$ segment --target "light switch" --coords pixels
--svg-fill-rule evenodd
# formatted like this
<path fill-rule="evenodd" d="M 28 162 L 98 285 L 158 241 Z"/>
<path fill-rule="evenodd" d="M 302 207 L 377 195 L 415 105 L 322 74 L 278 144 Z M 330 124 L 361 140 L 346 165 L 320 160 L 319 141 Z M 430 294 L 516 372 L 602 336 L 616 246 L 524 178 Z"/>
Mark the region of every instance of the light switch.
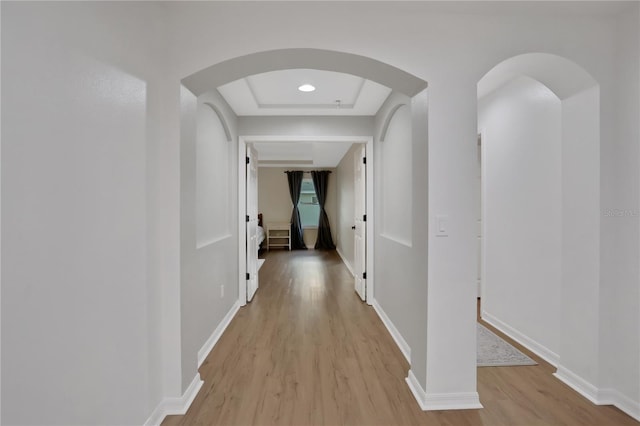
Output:
<path fill-rule="evenodd" d="M 436 216 L 436 236 L 441 237 L 447 237 L 448 235 L 448 216 L 441 215 L 437 215 L 439 216 Z"/>

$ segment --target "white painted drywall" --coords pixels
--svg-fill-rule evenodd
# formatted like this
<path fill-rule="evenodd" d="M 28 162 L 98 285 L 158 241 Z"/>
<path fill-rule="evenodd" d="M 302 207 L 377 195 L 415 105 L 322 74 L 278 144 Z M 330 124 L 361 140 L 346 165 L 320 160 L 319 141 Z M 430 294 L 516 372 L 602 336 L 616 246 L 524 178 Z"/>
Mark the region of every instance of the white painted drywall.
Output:
<path fill-rule="evenodd" d="M 163 120 L 156 93 L 166 63 L 155 48 L 163 36 L 157 25 L 164 16 L 156 5 L 126 4 L 28 4 L 2 3 L 2 152 L 2 247 L 2 424 L 88 425 L 93 424 L 142 424 L 162 394 L 161 352 L 153 350 L 161 339 L 148 322 L 153 318 L 149 288 L 157 284 L 149 279 L 157 273 L 147 247 L 154 233 L 147 209 L 152 192 L 148 183 L 148 145 L 155 143 L 146 132 Z"/>
<path fill-rule="evenodd" d="M 337 192 L 336 206 L 337 216 L 336 246 L 344 261 L 352 271 L 354 264 L 354 231 L 351 227 L 355 225 L 355 197 L 354 193 L 355 175 L 355 167 L 354 158 L 362 147 L 362 144 L 354 144 L 345 155 L 336 168 Z"/>
<path fill-rule="evenodd" d="M 382 158 L 380 174 L 381 196 L 383 200 L 381 214 L 379 218 L 381 233 L 384 237 L 410 247 L 412 243 L 412 210 L 413 206 L 412 197 L 413 184 L 412 179 L 412 153 L 411 112 L 408 100 L 404 105 L 400 104 L 391 110 L 385 120 L 389 120 L 387 128 L 382 130 L 381 140 L 379 144 L 380 154 Z"/>
<path fill-rule="evenodd" d="M 426 335 L 424 327 L 413 327 L 416 322 L 426 324 L 426 313 L 421 307 L 426 299 L 426 282 L 421 282 L 416 273 L 415 267 L 416 255 L 411 247 L 385 235 L 381 226 L 375 228 L 375 260 L 374 264 L 375 280 L 375 298 L 410 348 L 412 361 L 411 368 L 417 370 L 417 377 L 423 380 L 426 374 L 424 368 L 426 364 L 425 354 L 426 348 Z M 384 126 L 393 110 L 399 105 L 409 105 L 404 107 L 408 112 L 408 117 L 396 123 L 395 134 L 411 135 L 411 101 L 407 96 L 393 92 L 376 115 L 374 137 L 374 148 L 378 154 L 375 158 L 375 171 L 393 169 L 391 163 L 399 159 L 393 155 L 385 156 L 380 138 Z M 375 173 L 374 196 L 376 217 L 380 217 L 389 201 L 386 197 L 389 193 L 389 186 L 385 186 L 383 179 L 393 179 L 393 176 L 387 176 L 383 173 Z M 406 192 L 406 188 L 397 188 L 407 199 L 411 194 Z M 409 139 L 409 149 L 413 152 L 415 143 Z M 412 208 L 412 203 L 406 208 Z M 420 383 L 424 387 L 424 380 Z M 406 139 L 400 142 L 407 143 Z M 414 224 L 408 224 L 413 228 Z"/>
<path fill-rule="evenodd" d="M 562 107 L 560 99 L 544 85 L 527 77 L 519 77 L 479 100 L 478 125 L 482 135 L 484 203 L 484 247 L 485 275 L 482 305 L 483 311 L 554 353 L 559 353 L 561 344 L 562 264 L 562 181 L 561 165 L 562 143 Z"/>
<path fill-rule="evenodd" d="M 640 227 L 640 179 L 638 167 L 640 131 L 640 104 L 635 94 L 640 93 L 640 61 L 637 53 L 640 49 L 640 35 L 639 31 L 640 7 L 637 3 L 616 25 L 615 54 L 615 74 L 621 84 L 616 85 L 616 94 L 619 105 L 615 110 L 615 137 L 601 149 L 602 161 L 601 165 L 602 205 L 601 234 L 602 243 L 601 293 L 601 312 L 600 333 L 602 340 L 603 386 L 617 391 L 626 399 L 628 407 L 635 405 L 635 418 L 640 420 L 640 335 L 638 328 L 640 322 L 640 276 L 638 251 Z"/>
<path fill-rule="evenodd" d="M 598 116 L 600 105 L 599 87 L 595 86 L 562 100 L 561 110 L 562 130 L 562 185 L 562 255 L 561 330 L 559 351 L 561 368 L 566 368 L 594 386 L 600 386 L 599 361 L 600 354 L 599 339 L 599 324 L 601 319 L 600 294 L 600 193 L 593 188 L 599 188 L 600 176 L 600 145 L 599 141 L 600 127 Z"/>
<path fill-rule="evenodd" d="M 410 309 L 397 310 L 392 319 L 412 347 L 412 369 L 430 393 L 460 395 L 475 387 L 475 247 L 477 194 L 475 190 L 476 84 L 488 70 L 507 58 L 526 52 L 549 52 L 568 58 L 586 69 L 601 85 L 601 170 L 602 208 L 637 209 L 638 157 L 638 4 L 571 2 L 477 4 L 420 2 L 367 4 L 367 20 L 361 17 L 362 9 L 338 2 L 329 8 L 319 3 L 256 4 L 208 2 L 142 3 L 42 3 L 20 4 L 2 2 L 3 155 L 2 174 L 2 389 L 3 423 L 141 423 L 157 404 L 159 396 L 175 396 L 175 378 L 180 376 L 180 339 L 180 330 L 199 326 L 180 323 L 180 312 L 197 305 L 180 299 L 179 272 L 180 80 L 196 71 L 227 59 L 261 51 L 302 46 L 361 54 L 398 67 L 429 81 L 429 181 L 415 165 L 426 162 L 426 149 L 414 158 L 414 211 L 426 216 L 448 215 L 451 233 L 445 238 L 431 236 L 412 277 L 400 270 L 393 280 L 412 279 Z M 638 401 L 638 240 L 638 217 L 601 219 L 601 290 L 606 288 L 606 300 L 601 299 L 600 335 L 611 335 L 605 382 L 632 401 Z M 88 94 L 102 86 L 74 62 L 90 58 L 98 62 L 97 70 L 116 69 L 146 82 L 148 115 L 132 122 L 112 106 L 99 116 L 128 137 L 118 138 L 117 147 L 133 139 L 123 156 L 104 158 L 99 155 L 114 146 L 100 143 L 105 136 L 81 120 L 104 105 Z M 56 261 L 73 250 L 73 244 L 55 232 L 82 227 L 95 229 L 91 241 L 120 260 L 131 248 L 146 243 L 146 256 L 128 256 L 133 273 L 118 281 L 124 269 L 105 268 L 105 277 L 117 286 L 82 287 L 83 293 L 69 294 L 70 285 L 81 281 L 53 274 L 26 283 L 25 274 L 45 275 L 51 251 Z M 49 348 L 66 363 L 92 371 L 90 376 L 66 376 L 63 369 L 42 371 L 51 380 L 27 396 L 15 384 L 41 360 L 38 352 L 12 341 L 41 341 L 43 323 L 49 328 L 92 299 L 109 308 L 99 325 L 91 312 L 79 312 L 82 322 L 73 322 Z M 102 231 L 94 226 L 112 206 L 98 212 L 101 201 L 91 196 L 68 203 L 72 193 L 61 186 L 53 194 L 38 185 L 63 181 L 77 167 L 79 181 L 91 183 L 100 169 L 83 167 L 98 162 L 130 179 L 125 184 L 105 179 L 107 201 L 119 194 L 126 197 L 142 188 L 143 207 L 135 200 L 106 221 Z M 93 324 L 108 348 L 127 348 L 126 362 L 115 362 L 73 331 Z M 67 211 L 74 214 L 46 215 L 13 200 L 61 193 L 46 206 L 52 213 Z M 76 260 L 86 268 L 100 262 L 99 253 L 84 249 Z M 41 315 L 54 285 L 57 306 L 44 321 Z M 144 159 L 130 154 L 139 148 L 138 129 L 146 127 Z M 82 390 L 75 407 L 57 404 L 57 396 L 73 397 Z M 113 239 L 112 227 L 132 230 L 121 242 Z M 36 160 L 56 149 L 58 166 Z M 211 306 L 212 314 L 222 319 L 228 306 Z M 33 169 L 30 184 L 24 186 L 17 176 Z M 142 268 L 149 272 L 144 287 L 135 278 Z M 414 227 L 414 250 L 426 231 Z M 146 221 L 144 238 L 134 224 Z M 242 26 L 242 37 L 228 37 Z M 428 193 L 429 204 L 415 204 Z M 36 146 L 30 153 L 10 152 Z M 34 126 L 34 117 L 44 117 L 39 127 Z M 10 232 L 16 220 L 25 226 Z M 93 212 L 76 221 L 76 213 Z M 414 214 L 413 223 L 427 223 Z M 40 256 L 22 256 L 23 249 Z M 120 78 L 101 82 L 125 83 Z M 106 405 L 116 400 L 117 411 Z M 68 82 L 66 93 L 58 83 Z M 143 179 L 135 170 L 146 169 Z M 10 259 L 30 260 L 27 265 Z M 152 383 L 162 377 L 163 386 Z M 79 106 L 77 100 L 92 98 Z M 118 83 L 113 93 L 122 93 Z"/>
<path fill-rule="evenodd" d="M 400 6 L 381 4 L 367 5 L 368 21 L 359 20 L 359 12 L 346 5 L 336 5 L 330 10 L 316 4 L 252 5 L 251 14 L 242 4 L 169 4 L 174 31 L 173 50 L 180 75 L 187 75 L 221 61 L 259 51 L 302 46 L 363 54 L 405 69 L 429 81 L 429 179 L 414 184 L 414 199 L 428 191 L 428 204 L 423 205 L 430 224 L 439 215 L 449 216 L 449 236 L 444 238 L 429 234 L 428 275 L 425 267 L 416 278 L 416 289 L 428 281 L 429 298 L 415 308 L 428 317 L 424 321 L 408 319 L 412 314 L 404 311 L 396 321 L 407 321 L 406 332 L 417 336 L 424 333 L 423 324 L 427 323 L 429 375 L 420 364 L 415 366 L 427 376 L 429 394 L 462 396 L 475 387 L 474 325 L 475 281 L 477 260 L 475 207 L 479 199 L 474 184 L 476 177 L 475 143 L 477 131 L 476 84 L 486 72 L 507 58 L 526 52 L 547 52 L 563 56 L 583 66 L 600 84 L 602 89 L 601 132 L 602 140 L 614 140 L 615 100 L 621 96 L 614 91 L 636 83 L 633 76 L 620 81 L 612 66 L 614 55 L 612 48 L 617 24 L 615 14 L 628 6 L 579 3 L 564 5 L 547 3 L 547 11 L 539 12 L 537 4 L 483 5 L 467 16 L 456 14 L 472 6 L 459 4 L 412 3 Z M 244 40 L 229 40 L 219 49 L 210 49 L 209 42 L 234 31 L 235 22 L 242 22 L 256 35 L 249 46 Z M 604 146 L 603 151 L 612 164 L 629 159 L 611 146 Z M 611 168 L 602 171 L 601 185 L 617 172 Z M 326 22 L 349 30 L 326 32 Z M 624 293 L 637 284 L 625 276 Z M 617 279 L 618 274 L 609 268 L 605 279 Z M 612 7 L 612 13 L 605 18 L 599 12 Z M 290 37 L 291 30 L 302 35 L 293 42 Z M 638 257 L 637 249 L 630 247 L 629 257 Z M 606 191 L 617 193 L 615 186 L 604 185 Z M 634 178 L 625 170 L 619 170 L 624 178 Z M 378 32 L 376 24 L 384 25 L 387 31 Z M 315 20 L 297 19 L 311 14 Z M 484 40 L 482 49 L 477 49 L 477 42 Z M 413 161 L 424 163 L 426 155 Z M 285 20 L 287 26 L 274 25 Z M 408 26 L 417 31 L 404 31 Z M 414 176 L 422 171 L 414 168 Z"/>
<path fill-rule="evenodd" d="M 365 136 L 370 134 L 373 123 L 372 117 L 351 116 L 341 117 L 312 116 L 280 117 L 264 117 L 242 116 L 238 118 L 239 135 L 253 136 L 257 135 L 262 136 L 268 135 L 289 136 L 316 136 L 320 135 L 337 136 Z"/>
<path fill-rule="evenodd" d="M 203 102 L 199 102 L 197 109 L 196 168 L 196 246 L 200 248 L 231 235 L 231 220 L 228 207 L 231 201 L 231 194 L 229 170 L 232 164 L 237 162 L 234 149 L 238 143 L 227 140 L 224 126 L 215 110 Z"/>
<path fill-rule="evenodd" d="M 227 209 L 230 217 L 237 217 L 237 188 L 237 161 L 230 161 L 224 177 L 214 170 L 209 170 L 225 159 L 210 158 L 211 163 L 201 162 L 198 151 L 200 120 L 210 118 L 199 114 L 206 102 L 213 104 L 222 113 L 232 137 L 232 142 L 228 142 L 219 133 L 215 133 L 215 142 L 229 144 L 227 155 L 237 159 L 237 141 L 236 116 L 223 99 L 216 91 L 207 92 L 197 97 L 182 87 L 181 150 L 181 283 L 182 391 L 186 390 L 197 371 L 197 354 L 238 298 L 237 226 L 220 227 L 223 237 L 200 247 L 197 243 L 197 177 L 215 178 L 206 189 L 215 194 L 225 193 L 227 188 L 230 194 Z M 215 210 L 213 220 L 226 221 L 226 212 Z M 224 285 L 224 297 L 220 287 Z"/>
<path fill-rule="evenodd" d="M 266 230 L 268 222 L 291 222 L 292 204 L 289 192 L 286 170 L 306 170 L 303 168 L 298 168 L 260 167 L 258 174 L 258 206 L 259 212 L 263 214 L 263 224 Z M 325 204 L 325 210 L 329 219 L 331 229 L 332 237 L 335 243 L 338 231 L 336 219 L 337 215 L 336 211 L 337 189 L 336 169 L 330 168 L 322 170 L 329 170 L 332 172 L 329 176 L 327 197 Z M 303 238 L 308 249 L 313 249 L 316 241 L 317 233 L 317 228 L 309 228 L 303 230 Z M 304 177 L 311 177 L 310 173 Z M 266 242 L 262 245 L 266 248 Z"/>

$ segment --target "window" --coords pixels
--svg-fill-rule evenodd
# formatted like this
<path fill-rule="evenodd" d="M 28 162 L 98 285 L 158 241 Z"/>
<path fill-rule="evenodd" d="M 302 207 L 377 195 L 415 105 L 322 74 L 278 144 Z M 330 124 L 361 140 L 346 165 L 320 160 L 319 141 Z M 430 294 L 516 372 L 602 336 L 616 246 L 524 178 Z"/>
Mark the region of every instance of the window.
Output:
<path fill-rule="evenodd" d="M 300 198 L 298 203 L 298 207 L 303 228 L 318 227 L 320 208 L 314 186 L 311 178 L 304 178 L 302 182 Z"/>

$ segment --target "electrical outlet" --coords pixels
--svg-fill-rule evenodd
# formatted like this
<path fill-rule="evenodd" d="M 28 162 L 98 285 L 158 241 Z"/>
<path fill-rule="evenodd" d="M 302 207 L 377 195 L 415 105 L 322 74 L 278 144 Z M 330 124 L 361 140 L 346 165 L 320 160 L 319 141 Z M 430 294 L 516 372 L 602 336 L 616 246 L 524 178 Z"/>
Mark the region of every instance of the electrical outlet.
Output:
<path fill-rule="evenodd" d="M 223 298 L 224 298 L 224 285 L 221 285 L 220 288 L 220 297 Z"/>

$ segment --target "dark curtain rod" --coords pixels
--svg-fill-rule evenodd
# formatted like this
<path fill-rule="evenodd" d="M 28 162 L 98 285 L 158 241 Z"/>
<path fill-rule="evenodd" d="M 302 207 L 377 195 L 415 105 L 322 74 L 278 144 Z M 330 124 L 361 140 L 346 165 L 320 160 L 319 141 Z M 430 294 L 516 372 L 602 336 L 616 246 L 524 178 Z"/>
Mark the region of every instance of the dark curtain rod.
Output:
<path fill-rule="evenodd" d="M 308 171 L 304 170 L 306 171 L 301 171 L 305 174 L 309 174 L 313 171 Z M 328 170 L 317 170 L 320 171 L 325 171 L 329 173 L 332 173 L 332 171 Z M 290 172 L 289 170 L 284 172 L 285 173 Z M 296 170 L 292 170 L 290 171 L 294 171 Z"/>

